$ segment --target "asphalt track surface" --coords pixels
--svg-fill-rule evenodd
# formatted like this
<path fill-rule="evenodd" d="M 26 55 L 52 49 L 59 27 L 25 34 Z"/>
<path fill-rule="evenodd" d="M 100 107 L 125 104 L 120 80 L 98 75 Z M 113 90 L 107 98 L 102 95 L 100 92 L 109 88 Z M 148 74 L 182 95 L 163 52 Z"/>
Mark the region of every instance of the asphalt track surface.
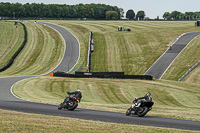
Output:
<path fill-rule="evenodd" d="M 185 34 L 181 37 L 173 44 L 171 48 L 170 48 L 166 51 L 165 52 L 150 68 L 146 71 L 144 75 L 150 75 L 154 77 L 152 78 L 160 79 L 167 70 L 169 67 L 177 57 L 182 51 L 192 40 L 194 38 L 199 35 L 200 35 L 200 32 L 190 32 Z"/>
<path fill-rule="evenodd" d="M 143 125 L 148 126 L 163 127 L 180 129 L 191 130 L 195 130 L 200 131 L 200 121 L 181 120 L 179 119 L 166 118 L 150 116 L 141 117 L 133 116 L 127 116 L 123 113 L 104 111 L 95 110 L 79 108 L 73 111 L 63 110 L 57 110 L 57 105 L 45 104 L 26 101 L 18 98 L 13 95 L 12 96 L 11 89 L 12 85 L 21 80 L 28 78 L 32 78 L 34 76 L 28 76 L 24 77 L 14 77 L 0 78 L 0 109 L 12 110 L 22 112 L 49 115 L 67 117 L 78 118 L 88 120 L 101 121 L 106 122 L 119 123 L 126 124 Z M 66 62 L 70 63 L 70 65 L 74 66 L 76 62 L 73 61 L 77 59 L 78 59 L 79 55 L 76 53 L 80 51 L 78 50 L 80 49 L 73 49 L 72 47 L 76 48 L 80 46 L 79 45 L 76 39 L 70 32 L 63 28 L 55 25 L 44 23 L 47 25 L 51 26 L 55 29 L 58 30 L 65 40 L 66 44 L 66 51 L 67 49 L 69 44 L 72 45 L 76 45 L 75 47 L 71 45 L 72 51 L 71 55 L 76 56 L 76 58 L 72 57 L 68 57 L 66 52 L 62 61 L 59 66 L 55 69 L 52 71 L 60 71 L 64 69 L 65 71 L 65 66 L 61 66 L 61 65 L 65 65 Z M 73 55 L 73 53 L 75 53 L 78 55 Z M 70 62 L 71 59 L 73 63 Z"/>

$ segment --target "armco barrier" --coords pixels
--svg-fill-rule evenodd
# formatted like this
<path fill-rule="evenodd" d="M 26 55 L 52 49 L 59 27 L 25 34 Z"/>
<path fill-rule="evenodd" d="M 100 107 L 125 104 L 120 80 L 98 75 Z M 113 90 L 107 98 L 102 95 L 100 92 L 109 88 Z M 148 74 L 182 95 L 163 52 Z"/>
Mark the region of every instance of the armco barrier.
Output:
<path fill-rule="evenodd" d="M 92 32 L 90 32 L 89 41 L 88 55 L 87 66 L 87 71 L 90 72 L 91 70 L 91 46 L 92 36 Z"/>
<path fill-rule="evenodd" d="M 200 61 L 198 61 L 195 65 L 186 72 L 178 81 L 181 81 L 192 71 L 199 65 L 200 65 Z"/>
<path fill-rule="evenodd" d="M 25 33 L 24 38 L 24 40 L 21 46 L 12 57 L 8 63 L 8 65 L 7 63 L 4 67 L 0 68 L 0 72 L 4 71 L 5 70 L 10 67 L 13 63 L 15 59 L 19 54 L 25 46 L 27 42 L 27 33 L 26 26 L 22 23 L 20 22 L 22 25 Z"/>
<path fill-rule="evenodd" d="M 77 72 L 74 74 L 68 74 L 64 72 L 54 72 L 56 73 L 51 73 L 51 76 L 59 77 L 63 77 L 78 78 L 104 78 L 119 79 L 138 79 L 149 80 L 153 80 L 153 77 L 149 75 L 124 75 L 124 73 L 122 72 Z"/>
<path fill-rule="evenodd" d="M 76 75 L 124 75 L 124 72 L 75 72 Z"/>

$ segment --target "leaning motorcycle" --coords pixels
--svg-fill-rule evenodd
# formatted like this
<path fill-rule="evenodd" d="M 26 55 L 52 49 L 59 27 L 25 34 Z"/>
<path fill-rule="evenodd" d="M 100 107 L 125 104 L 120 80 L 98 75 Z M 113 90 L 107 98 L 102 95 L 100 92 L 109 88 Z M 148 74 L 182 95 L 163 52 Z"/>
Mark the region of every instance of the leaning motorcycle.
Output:
<path fill-rule="evenodd" d="M 134 100 L 132 105 L 131 107 L 127 109 L 126 114 L 127 116 L 132 115 L 139 115 L 137 116 L 142 117 L 144 116 L 151 110 L 154 103 L 155 102 L 149 102 L 141 100 L 140 101 Z"/>
<path fill-rule="evenodd" d="M 71 111 L 72 111 L 77 108 L 79 102 L 80 102 L 78 98 L 74 97 L 73 95 L 69 95 L 69 97 L 68 97 L 63 101 L 65 102 L 63 102 L 58 106 L 58 110 L 61 110 L 62 108 L 67 109 Z"/>

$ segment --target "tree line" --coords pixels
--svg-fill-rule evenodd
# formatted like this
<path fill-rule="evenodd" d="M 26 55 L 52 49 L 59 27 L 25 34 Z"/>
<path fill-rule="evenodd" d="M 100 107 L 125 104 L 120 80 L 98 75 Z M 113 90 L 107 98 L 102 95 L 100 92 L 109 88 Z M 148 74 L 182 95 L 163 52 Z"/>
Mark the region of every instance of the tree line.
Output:
<path fill-rule="evenodd" d="M 198 12 L 188 12 L 182 13 L 178 11 L 173 11 L 170 13 L 171 12 L 166 12 L 163 14 L 163 18 L 166 20 L 197 20 L 200 16 L 200 11 Z"/>
<path fill-rule="evenodd" d="M 49 18 L 91 18 L 99 20 L 112 19 L 120 19 L 122 16 L 123 9 L 116 7 L 118 6 L 113 6 L 102 4 L 83 4 L 71 5 L 61 4 L 63 5 L 55 4 L 44 4 L 34 3 L 30 4 L 28 3 L 24 4 L 18 3 L 5 3 L 1 2 L 0 5 L 0 17 L 11 17 L 15 18 L 30 17 L 37 17 L 44 18 L 42 17 Z"/>
<path fill-rule="evenodd" d="M 135 20 L 133 19 L 138 20 L 143 20 L 145 17 L 145 12 L 143 11 L 142 10 L 137 12 L 137 14 L 135 14 L 135 12 L 131 9 L 129 9 L 126 13 L 126 18 L 131 19 Z"/>
<path fill-rule="evenodd" d="M 26 17 L 35 18 L 67 18 L 71 19 L 76 18 L 83 18 L 101 20 L 116 20 L 120 19 L 124 17 L 124 10 L 121 8 L 116 7 L 118 6 L 113 6 L 102 4 L 83 4 L 71 5 L 61 4 L 63 5 L 57 4 L 47 4 L 31 3 L 33 4 L 25 3 L 27 4 L 2 2 L 0 4 L 0 17 L 22 18 Z M 182 13 L 178 11 L 172 11 L 171 13 L 169 12 L 165 12 L 162 17 L 166 20 L 195 20 L 199 18 L 200 16 L 200 11 L 198 12 L 188 12 Z M 127 19 L 136 20 L 142 20 L 147 19 L 144 11 L 139 11 L 136 13 L 131 9 L 129 9 L 126 13 L 126 17 Z"/>

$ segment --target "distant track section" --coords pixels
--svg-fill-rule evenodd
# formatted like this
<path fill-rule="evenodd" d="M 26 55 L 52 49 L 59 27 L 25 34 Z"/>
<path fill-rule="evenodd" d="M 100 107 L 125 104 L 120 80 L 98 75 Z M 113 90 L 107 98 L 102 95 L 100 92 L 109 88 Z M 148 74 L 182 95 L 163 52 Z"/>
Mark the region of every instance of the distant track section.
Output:
<path fill-rule="evenodd" d="M 62 36 L 64 40 L 66 45 L 65 46 L 65 52 L 63 58 L 61 62 L 52 72 L 60 71 L 61 72 L 68 72 L 72 69 L 73 69 L 77 62 L 78 62 L 80 54 L 80 48 L 78 40 L 66 29 L 60 26 L 54 24 L 41 22 L 37 22 L 45 25 L 46 25 L 54 29 L 59 32 L 61 36 Z M 49 75 L 48 73 L 47 75 Z"/>
<path fill-rule="evenodd" d="M 160 79 L 164 74 L 173 62 L 178 56 L 182 51 L 196 36 L 200 35 L 200 32 L 190 32 L 185 34 L 181 37 L 168 49 L 165 52 L 148 70 L 143 74 L 146 75 L 150 75 L 154 77 L 152 78 Z"/>

